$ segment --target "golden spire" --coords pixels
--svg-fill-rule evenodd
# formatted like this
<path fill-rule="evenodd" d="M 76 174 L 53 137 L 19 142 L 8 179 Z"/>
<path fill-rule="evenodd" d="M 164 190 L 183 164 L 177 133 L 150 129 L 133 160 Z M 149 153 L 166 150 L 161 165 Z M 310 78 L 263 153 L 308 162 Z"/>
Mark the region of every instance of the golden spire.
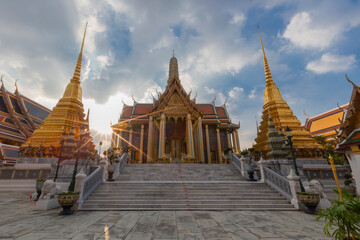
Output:
<path fill-rule="evenodd" d="M 269 67 L 268 62 L 266 57 L 264 48 L 262 40 L 260 31 L 259 26 L 260 25 L 257 25 L 260 41 L 262 49 L 263 55 L 264 66 L 266 81 L 267 84 L 272 83 L 274 84 L 274 82 L 272 78 L 271 72 Z"/>
<path fill-rule="evenodd" d="M 59 155 L 62 137 L 62 133 L 65 131 L 74 133 L 76 138 L 79 136 L 81 128 L 83 124 L 87 125 L 82 100 L 82 90 L 80 82 L 82 55 L 86 35 L 87 23 L 86 25 L 80 51 L 75 69 L 74 75 L 66 87 L 63 96 L 56 105 L 40 127 L 34 131 L 33 136 L 27 139 L 26 143 L 23 144 L 22 147 L 33 146 L 38 146 L 42 143 L 44 148 L 55 147 L 56 150 L 55 155 Z M 94 147 L 92 143 L 90 143 L 89 148 L 93 148 Z"/>
<path fill-rule="evenodd" d="M 71 82 L 81 83 L 80 82 L 81 65 L 82 63 L 82 55 L 84 44 L 86 34 L 87 24 L 88 24 L 86 21 L 86 25 L 83 37 L 80 53 L 79 53 L 77 62 L 73 76 L 73 79 L 72 77 Z"/>
<path fill-rule="evenodd" d="M 173 55 L 171 59 L 170 58 L 169 71 L 169 75 L 168 84 L 175 78 L 179 79 L 178 67 L 178 63 L 176 57 L 174 56 L 174 52 L 173 50 Z"/>

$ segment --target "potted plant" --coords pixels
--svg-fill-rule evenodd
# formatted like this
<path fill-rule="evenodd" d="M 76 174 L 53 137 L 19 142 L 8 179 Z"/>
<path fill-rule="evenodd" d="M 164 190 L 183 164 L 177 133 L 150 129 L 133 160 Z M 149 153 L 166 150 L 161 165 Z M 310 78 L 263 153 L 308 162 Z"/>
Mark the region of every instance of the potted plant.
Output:
<path fill-rule="evenodd" d="M 71 208 L 77 201 L 79 197 L 79 192 L 74 192 L 76 180 L 76 176 L 77 170 L 78 161 L 81 149 L 79 148 L 77 151 L 76 155 L 76 159 L 71 181 L 67 192 L 65 192 L 58 194 L 58 201 L 60 205 L 63 209 L 64 210 L 59 213 L 59 215 L 70 215 L 74 213 L 71 209 Z M 82 138 L 80 137 L 79 141 L 78 146 L 80 146 L 82 142 Z"/>
<path fill-rule="evenodd" d="M 355 198 L 345 190 L 341 193 L 343 193 L 344 200 L 335 200 L 332 206 L 317 213 L 319 216 L 315 219 L 318 221 L 323 218 L 326 223 L 324 227 L 324 231 L 325 235 L 333 237 L 337 240 L 360 240 L 360 200 Z M 334 189 L 335 192 L 338 193 L 338 191 Z"/>
<path fill-rule="evenodd" d="M 35 201 L 37 201 L 39 198 L 41 194 L 43 185 L 44 185 L 44 183 L 46 180 L 42 178 L 40 178 L 36 180 L 36 185 L 37 197 Z"/>
<path fill-rule="evenodd" d="M 356 187 L 349 184 L 351 184 L 354 182 L 350 179 L 352 179 L 352 175 L 350 173 L 346 172 L 344 175 L 344 177 L 346 180 L 344 182 L 344 186 L 343 188 L 347 191 L 354 196 L 356 196 Z"/>
<path fill-rule="evenodd" d="M 320 195 L 317 193 L 307 192 L 303 191 L 301 192 L 297 192 L 297 197 L 300 202 L 307 208 L 305 211 L 305 213 L 311 214 L 315 214 L 316 212 L 316 208 L 320 201 Z"/>

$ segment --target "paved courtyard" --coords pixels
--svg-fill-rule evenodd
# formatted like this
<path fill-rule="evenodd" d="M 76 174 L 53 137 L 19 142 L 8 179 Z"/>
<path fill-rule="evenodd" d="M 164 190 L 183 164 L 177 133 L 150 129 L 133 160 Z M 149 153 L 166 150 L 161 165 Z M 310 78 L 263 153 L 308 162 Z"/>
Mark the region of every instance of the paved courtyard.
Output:
<path fill-rule="evenodd" d="M 314 221 L 314 216 L 296 211 L 258 211 L 254 212 L 248 211 L 228 211 L 222 212 L 210 211 L 79 211 L 70 216 L 59 216 L 60 209 L 48 211 L 33 211 L 33 202 L 29 198 L 28 194 L 11 192 L 6 193 L 0 192 L 0 239 L 129 239 L 143 240 L 148 239 L 244 239 L 248 240 L 257 239 L 331 239 L 324 236 L 322 231 L 323 223 Z"/>

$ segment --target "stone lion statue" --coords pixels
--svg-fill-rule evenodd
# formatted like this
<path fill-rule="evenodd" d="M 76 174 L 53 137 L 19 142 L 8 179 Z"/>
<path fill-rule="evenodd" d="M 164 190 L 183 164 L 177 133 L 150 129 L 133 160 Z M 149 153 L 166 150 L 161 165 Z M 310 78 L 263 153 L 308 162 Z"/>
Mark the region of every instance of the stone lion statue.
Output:
<path fill-rule="evenodd" d="M 60 187 L 56 187 L 56 183 L 52 180 L 46 180 L 43 185 L 41 194 L 39 199 L 49 199 L 53 198 L 57 195 L 62 192 L 62 191 Z"/>
<path fill-rule="evenodd" d="M 327 196 L 324 191 L 324 189 L 321 183 L 317 180 L 311 180 L 309 183 L 309 187 L 311 192 L 318 193 L 320 196 L 320 201 L 317 208 L 321 209 L 325 209 L 331 206 L 331 202 L 329 201 Z"/>

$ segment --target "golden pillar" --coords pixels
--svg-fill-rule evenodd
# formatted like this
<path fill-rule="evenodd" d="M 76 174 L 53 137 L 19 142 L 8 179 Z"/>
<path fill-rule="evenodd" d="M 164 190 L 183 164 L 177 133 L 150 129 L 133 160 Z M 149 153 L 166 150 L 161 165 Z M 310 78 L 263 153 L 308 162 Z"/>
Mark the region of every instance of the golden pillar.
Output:
<path fill-rule="evenodd" d="M 128 146 L 132 147 L 132 141 L 133 129 L 130 129 L 129 138 L 129 142 Z M 132 162 L 132 156 L 133 158 L 132 154 L 133 156 L 132 152 L 134 151 L 130 151 L 130 162 Z"/>
<path fill-rule="evenodd" d="M 139 161 L 140 159 L 140 164 L 142 164 L 143 156 L 143 150 L 144 134 L 144 124 L 141 125 L 141 129 L 140 144 L 140 152 L 139 156 L 140 154 L 140 158 Z"/>
<path fill-rule="evenodd" d="M 159 143 L 159 147 L 158 158 L 163 158 L 163 156 L 165 153 L 165 121 L 166 121 L 165 114 L 161 114 L 160 129 L 159 138 L 160 136 Z"/>
<path fill-rule="evenodd" d="M 202 125 L 202 121 L 200 116 L 198 119 L 198 139 L 199 137 L 198 141 L 200 154 L 200 160 L 203 164 L 205 162 L 204 151 L 203 140 Z"/>
<path fill-rule="evenodd" d="M 227 136 L 227 140 L 228 144 L 227 142 L 228 146 L 227 144 L 228 148 L 232 148 L 231 143 L 230 131 L 229 133 L 227 130 L 226 134 Z"/>
<path fill-rule="evenodd" d="M 187 114 L 187 150 L 188 156 L 192 157 L 190 158 L 195 158 L 194 153 L 194 149 L 193 134 L 191 118 L 191 115 L 189 114 Z"/>
<path fill-rule="evenodd" d="M 205 125 L 205 131 L 206 139 L 207 155 L 207 160 L 210 165 L 211 163 L 211 156 L 210 147 L 209 134 L 208 125 Z"/>
<path fill-rule="evenodd" d="M 217 141 L 218 155 L 219 163 L 223 163 L 222 162 L 221 146 L 220 131 L 220 130 L 218 127 L 216 130 L 217 137 Z"/>
<path fill-rule="evenodd" d="M 112 134 L 111 146 L 112 148 L 115 147 L 115 141 L 116 135 L 116 131 L 113 131 Z"/>
<path fill-rule="evenodd" d="M 149 117 L 149 121 L 148 138 L 147 155 L 147 163 L 151 162 L 152 156 L 152 151 L 153 145 L 152 147 L 153 131 L 153 116 L 151 116 Z"/>
<path fill-rule="evenodd" d="M 240 147 L 240 143 L 239 138 L 238 129 L 237 130 L 236 128 L 235 133 L 236 140 L 237 150 L 238 155 L 241 151 Z"/>
<path fill-rule="evenodd" d="M 119 138 L 118 143 L 118 148 L 120 148 L 121 150 L 122 145 L 121 147 L 122 139 L 122 132 L 120 129 L 119 133 L 119 137 L 117 138 Z"/>
<path fill-rule="evenodd" d="M 235 131 L 233 129 L 232 134 L 232 144 L 233 150 L 236 154 L 238 151 L 236 143 Z"/>

